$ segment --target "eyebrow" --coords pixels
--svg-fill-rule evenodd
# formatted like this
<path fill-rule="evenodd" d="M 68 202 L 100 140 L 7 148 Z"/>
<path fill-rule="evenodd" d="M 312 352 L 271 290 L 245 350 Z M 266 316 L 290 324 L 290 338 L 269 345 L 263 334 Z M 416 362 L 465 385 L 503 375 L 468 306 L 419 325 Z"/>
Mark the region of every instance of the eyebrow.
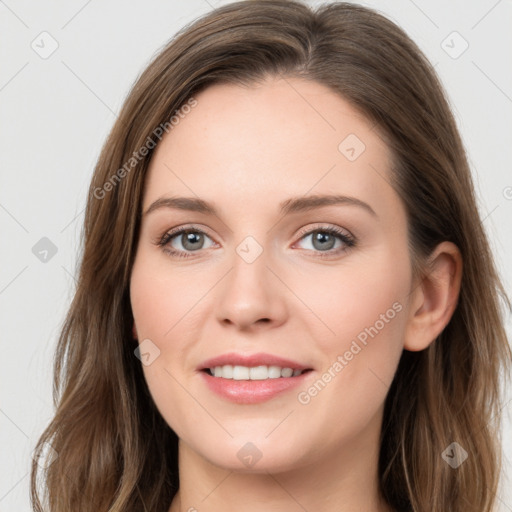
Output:
<path fill-rule="evenodd" d="M 370 205 L 359 199 L 354 197 L 339 195 L 311 195 L 292 198 L 286 200 L 280 203 L 280 211 L 281 215 L 285 215 L 307 211 L 317 208 L 333 205 L 348 205 L 361 207 L 373 216 L 378 217 L 376 213 Z M 146 216 L 157 209 L 167 208 L 198 212 L 200 213 L 218 216 L 216 208 L 210 203 L 202 199 L 190 197 L 162 197 L 153 202 L 142 215 Z"/>

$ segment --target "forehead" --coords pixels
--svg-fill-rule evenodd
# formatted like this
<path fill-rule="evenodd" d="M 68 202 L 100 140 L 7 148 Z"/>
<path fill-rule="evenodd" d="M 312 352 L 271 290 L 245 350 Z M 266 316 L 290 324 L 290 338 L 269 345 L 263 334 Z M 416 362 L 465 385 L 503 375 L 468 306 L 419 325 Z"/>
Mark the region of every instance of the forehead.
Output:
<path fill-rule="evenodd" d="M 239 201 L 241 206 L 262 206 L 264 201 L 274 202 L 296 195 L 328 193 L 343 193 L 377 199 L 385 186 L 389 187 L 390 157 L 389 149 L 373 125 L 343 98 L 322 84 L 295 78 L 284 78 L 244 87 L 232 84 L 218 84 L 209 87 L 194 97 L 197 102 L 164 137 L 155 150 L 148 172 L 144 207 L 164 194 L 195 195 L 206 199 L 218 197 L 219 201 Z"/>

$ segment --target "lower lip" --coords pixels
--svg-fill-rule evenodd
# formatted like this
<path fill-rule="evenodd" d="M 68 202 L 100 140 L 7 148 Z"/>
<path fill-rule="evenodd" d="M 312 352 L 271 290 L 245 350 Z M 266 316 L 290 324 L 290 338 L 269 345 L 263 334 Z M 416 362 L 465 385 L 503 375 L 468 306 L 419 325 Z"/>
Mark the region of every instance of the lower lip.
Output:
<path fill-rule="evenodd" d="M 312 371 L 305 372 L 298 376 L 286 378 L 282 377 L 276 379 L 256 380 L 237 380 L 211 376 L 208 372 L 200 371 L 206 383 L 211 390 L 218 395 L 235 403 L 242 404 L 255 404 L 264 402 L 269 400 L 280 394 L 290 390 L 304 383 L 304 380 Z"/>

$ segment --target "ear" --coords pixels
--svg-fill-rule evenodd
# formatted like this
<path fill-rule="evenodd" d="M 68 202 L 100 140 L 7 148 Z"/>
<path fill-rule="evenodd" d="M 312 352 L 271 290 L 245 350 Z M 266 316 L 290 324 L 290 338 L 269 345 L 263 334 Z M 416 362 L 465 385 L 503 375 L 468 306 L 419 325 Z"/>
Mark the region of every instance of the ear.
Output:
<path fill-rule="evenodd" d="M 133 323 L 132 334 L 133 332 L 133 337 L 136 341 L 138 338 L 138 336 L 137 331 L 135 325 L 135 323 Z"/>
<path fill-rule="evenodd" d="M 455 244 L 446 241 L 439 244 L 429 257 L 429 264 L 427 272 L 415 286 L 411 294 L 408 322 L 406 328 L 404 342 L 404 349 L 412 351 L 419 351 L 428 347 L 444 329 L 449 322 L 455 310 L 459 296 L 462 273 L 462 258 L 459 250 Z"/>

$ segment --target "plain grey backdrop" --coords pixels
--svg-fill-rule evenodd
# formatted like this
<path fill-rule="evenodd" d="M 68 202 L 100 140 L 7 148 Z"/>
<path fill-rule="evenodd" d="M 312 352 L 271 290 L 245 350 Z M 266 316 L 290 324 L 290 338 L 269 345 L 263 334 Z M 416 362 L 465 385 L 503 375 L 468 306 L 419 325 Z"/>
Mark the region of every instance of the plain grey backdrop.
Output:
<path fill-rule="evenodd" d="M 216 7 L 230 2 L 212 0 L 125 2 L 118 0 L 28 1 L 0 0 L 0 224 L 1 228 L 0 303 L 1 320 L 0 455 L 0 512 L 29 512 L 29 464 L 34 444 L 52 415 L 52 359 L 58 333 L 73 294 L 80 233 L 89 181 L 102 144 L 133 82 L 157 51 L 185 24 Z M 397 0 L 357 2 L 377 9 L 403 28 L 432 61 L 447 91 L 469 157 L 484 225 L 489 235 L 504 282 L 510 291 L 512 254 L 510 221 L 512 214 L 512 0 L 451 1 Z M 500 511 L 512 511 L 511 464 L 512 455 L 510 401 L 502 411 L 504 422 L 505 478 L 499 494 Z M 323 2 L 308 1 L 313 7 Z M 510 315 L 506 327 L 511 333 Z"/>

